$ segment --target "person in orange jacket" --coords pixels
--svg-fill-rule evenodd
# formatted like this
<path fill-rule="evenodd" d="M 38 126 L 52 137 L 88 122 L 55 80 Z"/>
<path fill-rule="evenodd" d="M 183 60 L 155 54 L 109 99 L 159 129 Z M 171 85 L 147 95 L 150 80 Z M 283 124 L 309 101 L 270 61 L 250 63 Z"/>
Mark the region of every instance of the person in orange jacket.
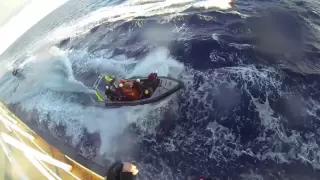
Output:
<path fill-rule="evenodd" d="M 134 87 L 135 83 L 133 81 L 129 81 L 121 80 L 119 86 L 120 89 L 121 87 L 121 90 L 126 97 L 129 101 L 141 100 L 141 98 L 140 93 L 138 88 Z"/>
<path fill-rule="evenodd" d="M 149 77 L 144 81 L 143 85 L 140 81 L 140 79 L 136 79 L 135 81 L 131 80 L 121 80 L 119 86 L 119 88 L 124 95 L 126 96 L 126 100 L 130 101 L 134 101 L 143 99 L 151 97 L 151 96 L 160 83 L 157 73 L 151 73 L 147 76 Z"/>

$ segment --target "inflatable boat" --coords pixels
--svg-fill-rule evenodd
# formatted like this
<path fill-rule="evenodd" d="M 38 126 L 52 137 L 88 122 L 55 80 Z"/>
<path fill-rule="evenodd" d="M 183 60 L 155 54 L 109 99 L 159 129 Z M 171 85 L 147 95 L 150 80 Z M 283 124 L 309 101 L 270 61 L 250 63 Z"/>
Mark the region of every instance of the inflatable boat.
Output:
<path fill-rule="evenodd" d="M 148 104 L 158 102 L 175 93 L 185 87 L 182 81 L 168 77 L 161 76 L 157 77 L 157 83 L 156 87 L 148 87 L 147 83 L 148 79 L 147 77 L 135 77 L 124 79 L 118 78 L 114 76 L 106 75 L 100 75 L 96 80 L 93 86 L 94 88 L 96 97 L 100 104 L 104 103 L 104 106 L 109 107 L 113 107 L 132 106 Z M 128 82 L 132 81 L 133 82 L 137 80 L 138 79 L 141 84 L 149 89 L 152 88 L 151 94 L 147 97 L 142 97 L 138 100 L 129 100 L 122 98 L 111 98 L 106 92 L 106 87 L 114 90 L 120 88 L 119 86 L 120 82 L 124 80 Z"/>

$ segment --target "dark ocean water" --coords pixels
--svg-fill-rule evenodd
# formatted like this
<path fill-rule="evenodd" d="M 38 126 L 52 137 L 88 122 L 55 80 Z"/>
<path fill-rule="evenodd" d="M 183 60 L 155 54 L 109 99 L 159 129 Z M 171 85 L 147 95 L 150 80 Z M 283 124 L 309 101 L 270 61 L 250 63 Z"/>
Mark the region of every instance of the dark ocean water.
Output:
<path fill-rule="evenodd" d="M 182 11 L 149 16 L 140 15 L 126 20 L 121 19 L 110 21 L 103 19 L 96 25 L 90 27 L 86 33 L 68 37 L 56 44 L 60 49 L 72 51 L 74 57 L 86 48 L 86 59 L 109 59 L 123 55 L 127 61 L 139 61 L 160 47 L 165 47 L 171 57 L 184 65 L 183 71 L 178 77 L 186 82 L 186 89 L 173 98 L 173 105 L 163 109 L 151 134 L 135 122 L 129 124 L 121 134 L 116 136 L 112 142 L 113 150 L 110 156 L 135 162 L 140 170 L 139 179 L 185 179 L 203 176 L 217 179 L 320 179 L 320 150 L 319 146 L 320 130 L 320 77 L 319 73 L 320 11 L 319 1 L 262 1 L 238 0 L 234 9 L 221 10 L 217 8 L 189 7 Z M 88 153 L 97 150 L 97 141 L 103 140 L 103 132 L 98 139 L 95 134 L 87 133 L 85 127 L 77 145 L 84 155 L 94 158 L 97 153 Z M 82 70 L 77 61 L 72 61 L 72 70 L 76 79 L 88 84 L 92 83 L 97 70 L 91 69 Z M 58 110 L 48 110 L 47 117 L 52 116 Z M 149 120 L 142 126 L 148 126 L 154 118 L 151 114 Z M 93 119 L 100 114 L 87 115 Z M 83 95 L 78 93 L 76 101 Z M 124 2 L 110 2 L 118 5 Z M 100 7 L 92 5 L 94 10 Z"/>

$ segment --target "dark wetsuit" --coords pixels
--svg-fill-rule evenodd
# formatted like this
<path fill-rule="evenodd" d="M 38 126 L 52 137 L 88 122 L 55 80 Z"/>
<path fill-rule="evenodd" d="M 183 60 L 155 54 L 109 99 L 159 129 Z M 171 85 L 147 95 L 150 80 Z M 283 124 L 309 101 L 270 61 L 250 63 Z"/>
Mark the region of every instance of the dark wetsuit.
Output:
<path fill-rule="evenodd" d="M 121 89 L 122 88 L 117 87 L 119 88 L 110 89 L 109 87 L 109 89 L 105 89 L 105 93 L 108 98 L 112 101 L 118 100 L 121 101 L 126 100 L 126 98 Z"/>
<path fill-rule="evenodd" d="M 111 101 L 115 100 L 115 95 L 110 89 L 110 88 L 106 89 L 105 90 L 105 94 Z"/>
<path fill-rule="evenodd" d="M 149 79 L 145 81 L 144 84 L 145 87 L 152 88 L 153 91 L 155 91 L 155 89 L 159 86 L 160 82 L 160 79 L 150 80 Z"/>
<path fill-rule="evenodd" d="M 113 165 L 112 164 L 108 170 L 106 179 L 109 180 L 134 180 L 135 178 L 135 176 L 130 172 L 122 172 L 123 167 L 123 163 L 119 162 L 115 162 Z"/>
<path fill-rule="evenodd" d="M 153 82 L 149 80 L 149 82 L 147 81 L 143 82 L 145 83 L 137 82 L 135 80 L 134 85 L 134 87 L 137 88 L 141 96 L 141 99 L 143 99 L 151 97 L 151 96 L 155 90 L 159 83 L 157 83 L 157 80 L 154 80 Z M 145 91 L 148 90 L 148 92 L 146 95 Z"/>

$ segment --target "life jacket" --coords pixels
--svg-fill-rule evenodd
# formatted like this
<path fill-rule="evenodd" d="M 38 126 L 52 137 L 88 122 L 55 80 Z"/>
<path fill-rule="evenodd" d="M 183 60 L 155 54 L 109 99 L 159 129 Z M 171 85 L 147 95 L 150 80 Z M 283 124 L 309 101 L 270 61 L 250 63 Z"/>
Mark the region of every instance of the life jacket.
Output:
<path fill-rule="evenodd" d="M 138 89 L 133 86 L 134 83 L 130 81 L 121 80 L 120 83 L 123 84 L 123 87 L 121 87 L 122 92 L 124 93 L 127 99 L 132 101 L 136 100 L 140 100 L 141 98 L 140 99 L 140 94 L 138 90 Z"/>

